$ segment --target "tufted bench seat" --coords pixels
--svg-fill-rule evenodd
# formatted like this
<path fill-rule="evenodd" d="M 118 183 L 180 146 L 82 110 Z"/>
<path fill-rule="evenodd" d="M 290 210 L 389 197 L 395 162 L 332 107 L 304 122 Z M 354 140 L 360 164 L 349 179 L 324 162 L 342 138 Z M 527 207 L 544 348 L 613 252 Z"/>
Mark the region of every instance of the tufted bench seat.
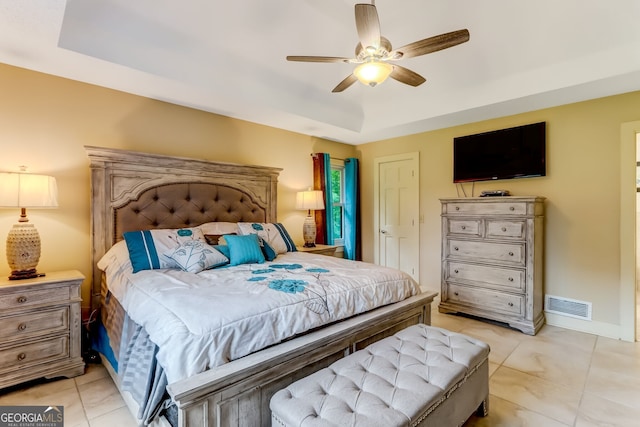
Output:
<path fill-rule="evenodd" d="M 420 324 L 407 328 L 390 337 L 381 340 L 334 363 L 328 367 L 295 382 L 274 394 L 270 402 L 273 426 L 359 426 L 363 427 L 422 426 L 435 426 L 440 427 L 461 426 L 476 409 L 481 417 L 487 414 L 488 382 L 488 364 L 489 346 L 479 340 L 443 329 Z"/>

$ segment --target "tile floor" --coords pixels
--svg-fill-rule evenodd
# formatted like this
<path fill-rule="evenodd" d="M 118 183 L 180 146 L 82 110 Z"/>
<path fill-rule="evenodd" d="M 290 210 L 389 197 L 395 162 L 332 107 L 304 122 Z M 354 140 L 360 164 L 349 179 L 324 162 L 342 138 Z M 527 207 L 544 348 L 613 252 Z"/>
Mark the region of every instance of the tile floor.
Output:
<path fill-rule="evenodd" d="M 133 427 L 138 425 L 129 411 L 105 368 L 101 365 L 88 365 L 84 375 L 69 379 L 62 379 L 29 383 L 23 387 L 19 386 L 0 391 L 0 405 L 45 405 L 64 406 L 64 427 Z"/>
<path fill-rule="evenodd" d="M 496 325 L 462 317 L 440 314 L 435 308 L 431 324 L 469 335 L 485 341 L 491 346 L 490 361 L 490 399 L 489 416 L 485 418 L 471 417 L 464 427 L 480 426 L 503 427 L 552 427 L 573 426 L 578 427 L 611 426 L 627 427 L 640 425 L 640 343 L 629 343 L 550 326 L 546 326 L 534 337 Z M 0 391 L 0 405 L 63 405 L 65 410 L 65 427 L 126 427 L 136 425 L 105 369 L 99 365 L 90 365 L 85 375 L 71 379 L 64 379 Z"/>

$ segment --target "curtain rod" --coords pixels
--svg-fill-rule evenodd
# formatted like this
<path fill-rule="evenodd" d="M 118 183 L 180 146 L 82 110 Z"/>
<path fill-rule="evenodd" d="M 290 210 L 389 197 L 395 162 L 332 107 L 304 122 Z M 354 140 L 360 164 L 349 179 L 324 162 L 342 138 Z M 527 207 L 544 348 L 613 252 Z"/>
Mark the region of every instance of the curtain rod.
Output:
<path fill-rule="evenodd" d="M 331 156 L 330 155 L 330 159 L 332 159 L 345 161 L 348 159 L 339 158 Z M 310 156 L 313 157 L 318 155 L 320 153 L 311 153 Z"/>

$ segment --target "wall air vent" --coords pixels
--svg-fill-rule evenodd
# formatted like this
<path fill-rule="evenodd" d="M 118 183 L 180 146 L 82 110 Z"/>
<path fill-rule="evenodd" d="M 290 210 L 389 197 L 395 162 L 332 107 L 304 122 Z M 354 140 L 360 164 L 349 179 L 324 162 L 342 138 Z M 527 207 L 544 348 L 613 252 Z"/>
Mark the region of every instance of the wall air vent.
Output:
<path fill-rule="evenodd" d="M 556 314 L 592 321 L 592 303 L 590 302 L 581 301 L 568 298 L 549 295 L 545 295 L 545 311 Z"/>

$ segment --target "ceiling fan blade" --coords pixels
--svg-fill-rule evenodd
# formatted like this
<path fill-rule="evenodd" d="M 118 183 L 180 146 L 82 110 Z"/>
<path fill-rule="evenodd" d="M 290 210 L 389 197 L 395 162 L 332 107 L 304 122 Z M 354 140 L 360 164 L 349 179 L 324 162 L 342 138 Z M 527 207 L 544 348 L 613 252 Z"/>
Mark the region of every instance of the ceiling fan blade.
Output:
<path fill-rule="evenodd" d="M 357 77 L 353 74 L 351 74 L 348 76 L 335 87 L 332 91 L 334 93 L 341 92 L 348 88 L 349 87 L 357 81 Z"/>
<path fill-rule="evenodd" d="M 361 45 L 365 49 L 370 46 L 377 48 L 380 44 L 380 38 L 381 34 L 379 20 L 377 10 L 375 6 L 371 4 L 355 4 L 355 18 L 357 31 Z"/>
<path fill-rule="evenodd" d="M 420 85 L 426 81 L 426 79 L 420 75 L 408 69 L 394 64 L 392 74 L 391 72 L 390 77 L 402 83 L 415 87 Z"/>
<path fill-rule="evenodd" d="M 349 63 L 352 60 L 350 58 L 336 57 L 311 56 L 310 56 L 288 56 L 285 58 L 289 61 L 308 62 L 330 63 L 343 62 Z"/>
<path fill-rule="evenodd" d="M 428 38 L 408 44 L 399 48 L 394 51 L 402 54 L 401 58 L 408 58 L 426 54 L 449 48 L 468 41 L 470 37 L 468 29 L 463 29 Z"/>

